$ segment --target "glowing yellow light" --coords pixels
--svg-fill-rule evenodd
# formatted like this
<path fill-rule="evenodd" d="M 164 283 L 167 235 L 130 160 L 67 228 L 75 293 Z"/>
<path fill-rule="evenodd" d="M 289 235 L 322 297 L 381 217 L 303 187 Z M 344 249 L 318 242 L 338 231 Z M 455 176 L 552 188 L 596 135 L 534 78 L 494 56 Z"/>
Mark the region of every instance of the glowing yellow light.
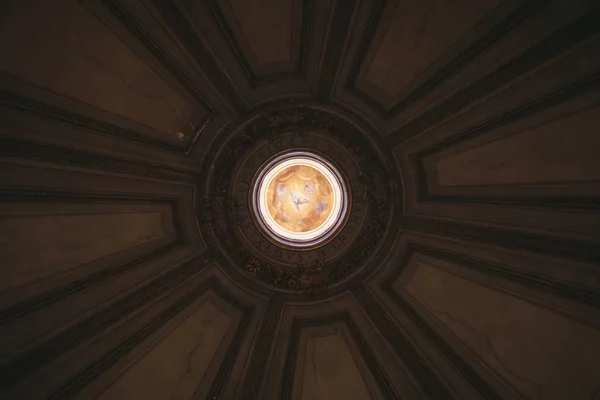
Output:
<path fill-rule="evenodd" d="M 313 167 L 305 165 L 296 165 L 287 167 L 274 176 L 268 186 L 265 199 L 270 214 L 273 220 L 283 229 L 294 232 L 309 232 L 317 229 L 325 223 L 331 214 L 334 203 L 334 192 L 331 184 L 323 174 Z"/>
<path fill-rule="evenodd" d="M 258 210 L 269 230 L 284 239 L 300 242 L 306 242 L 322 236 L 338 225 L 344 211 L 345 205 L 344 196 L 340 180 L 332 170 L 323 163 L 316 159 L 305 157 L 293 157 L 284 160 L 272 166 L 262 177 L 258 185 Z"/>

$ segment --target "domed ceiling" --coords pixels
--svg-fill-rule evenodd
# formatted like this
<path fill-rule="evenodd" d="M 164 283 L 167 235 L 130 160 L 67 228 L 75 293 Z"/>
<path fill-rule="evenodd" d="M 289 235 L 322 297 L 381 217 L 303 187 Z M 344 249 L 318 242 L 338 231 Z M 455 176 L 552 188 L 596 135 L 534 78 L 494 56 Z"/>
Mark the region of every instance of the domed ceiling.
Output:
<path fill-rule="evenodd" d="M 598 156 L 600 119 L 600 10 L 595 2 L 583 0 L 448 1 L 352 0 L 6 0 L 0 10 L 0 398 L 13 399 L 540 399 L 600 399 L 600 160 Z"/>
<path fill-rule="evenodd" d="M 309 157 L 303 157 L 296 153 L 291 153 L 287 159 L 279 160 L 266 172 L 266 176 L 259 177 L 254 185 L 255 205 L 254 211 L 257 217 L 265 221 L 267 229 L 279 237 L 280 241 L 286 239 L 295 241 L 296 247 L 307 241 L 318 239 L 329 232 L 334 225 L 342 223 L 345 213 L 344 203 L 347 203 L 346 186 L 333 173 L 331 164 L 327 164 L 312 153 L 306 153 Z"/>
<path fill-rule="evenodd" d="M 314 293 L 340 284 L 365 267 L 382 243 L 393 211 L 391 197 L 395 187 L 374 146 L 349 122 L 327 111 L 291 102 L 282 104 L 263 110 L 246 125 L 239 129 L 216 157 L 212 169 L 213 176 L 207 177 L 207 187 L 199 214 L 205 231 L 211 242 L 228 261 L 254 280 L 273 290 L 299 294 Z"/>

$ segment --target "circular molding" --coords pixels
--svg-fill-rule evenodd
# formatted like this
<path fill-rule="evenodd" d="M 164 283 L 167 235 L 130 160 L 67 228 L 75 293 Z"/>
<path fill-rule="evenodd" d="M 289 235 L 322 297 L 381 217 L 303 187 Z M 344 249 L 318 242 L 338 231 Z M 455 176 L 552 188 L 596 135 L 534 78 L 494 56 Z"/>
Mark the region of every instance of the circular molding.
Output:
<path fill-rule="evenodd" d="M 389 218 L 393 207 L 395 186 L 379 155 L 369 140 L 348 121 L 322 109 L 289 103 L 265 109 L 229 137 L 214 157 L 198 213 L 199 222 L 210 245 L 221 253 L 229 264 L 250 279 L 269 289 L 289 293 L 302 293 L 337 287 L 368 265 L 381 245 L 388 230 Z M 261 176 L 261 171 L 266 172 L 271 161 L 291 153 L 311 154 L 330 163 L 347 189 L 348 207 L 341 224 L 333 229 L 331 235 L 321 242 L 313 243 L 299 251 L 298 247 L 276 240 L 266 232 L 255 212 L 256 196 L 254 189 Z"/>
<path fill-rule="evenodd" d="M 329 133 L 305 130 L 301 132 L 287 132 L 279 134 L 276 142 L 258 141 L 238 163 L 230 179 L 230 200 L 235 206 L 235 211 L 228 221 L 236 227 L 237 236 L 248 250 L 261 259 L 271 264 L 290 268 L 300 265 L 312 264 L 318 261 L 327 262 L 347 251 L 361 229 L 367 216 L 368 206 L 365 196 L 367 190 L 358 161 L 339 143 L 332 139 Z M 285 151 L 302 151 L 327 157 L 339 172 L 343 172 L 343 179 L 350 189 L 348 196 L 352 201 L 339 232 L 333 237 L 317 246 L 306 248 L 301 251 L 293 246 L 286 246 L 269 238 L 261 227 L 252 206 L 252 189 L 257 178 L 257 170 Z"/>
<path fill-rule="evenodd" d="M 335 166 L 326 158 L 313 152 L 303 151 L 289 151 L 278 154 L 264 164 L 259 170 L 252 184 L 250 203 L 254 219 L 269 239 L 286 248 L 298 250 L 306 250 L 317 247 L 337 234 L 345 222 L 345 218 L 351 201 L 346 182 Z"/>

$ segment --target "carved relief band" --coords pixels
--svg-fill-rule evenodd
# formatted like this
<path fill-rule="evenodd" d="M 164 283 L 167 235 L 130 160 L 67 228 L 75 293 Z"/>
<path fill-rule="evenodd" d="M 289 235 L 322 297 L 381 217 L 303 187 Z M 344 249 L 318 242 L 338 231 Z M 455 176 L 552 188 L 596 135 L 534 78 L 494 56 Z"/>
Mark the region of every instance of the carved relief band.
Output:
<path fill-rule="evenodd" d="M 289 103 L 265 109 L 247 125 L 234 134 L 217 156 L 209 179 L 208 192 L 204 194 L 200 218 L 207 234 L 212 237 L 212 244 L 228 257 L 233 264 L 242 266 L 242 271 L 258 278 L 272 288 L 299 291 L 311 291 L 325 288 L 348 277 L 363 266 L 381 242 L 387 227 L 391 192 L 388 174 L 369 142 L 348 122 L 325 111 Z M 338 234 L 318 247 L 305 249 L 287 248 L 270 240 L 257 225 L 251 214 L 250 198 L 256 173 L 273 156 L 284 153 L 288 149 L 304 151 L 324 157 L 342 171 L 350 203 L 345 221 Z"/>

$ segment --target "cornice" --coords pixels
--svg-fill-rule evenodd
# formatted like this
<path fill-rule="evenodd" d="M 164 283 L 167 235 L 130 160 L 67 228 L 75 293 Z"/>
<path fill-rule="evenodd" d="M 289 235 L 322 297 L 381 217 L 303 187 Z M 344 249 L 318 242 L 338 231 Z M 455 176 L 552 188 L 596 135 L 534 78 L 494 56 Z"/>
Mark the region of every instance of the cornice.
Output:
<path fill-rule="evenodd" d="M 231 189 L 234 168 L 251 148 L 266 140 L 278 147 L 279 137 L 283 132 L 294 131 L 299 145 L 305 143 L 306 137 L 301 129 L 324 130 L 335 133 L 357 160 L 362 171 L 357 178 L 368 187 L 364 195 L 368 203 L 369 217 L 362 229 L 358 242 L 353 243 L 349 253 L 335 261 L 335 267 L 331 265 L 319 266 L 301 266 L 302 260 L 298 261 L 299 272 L 303 267 L 319 275 L 332 276 L 321 283 L 326 286 L 346 278 L 376 252 L 377 243 L 382 242 L 386 232 L 391 205 L 389 198 L 395 185 L 388 183 L 388 175 L 380 160 L 362 135 L 346 122 L 333 115 L 294 102 L 270 108 L 251 118 L 252 123 L 240 129 L 231 140 L 224 143 L 206 180 L 209 186 L 203 189 L 203 204 L 198 214 L 213 240 L 213 246 L 222 241 L 221 249 L 236 249 L 238 255 L 226 250 L 235 264 L 248 265 L 248 272 L 268 280 L 269 284 L 279 285 L 297 280 L 292 276 L 288 276 L 290 267 L 285 267 L 285 275 L 280 277 L 277 271 L 284 272 L 279 266 L 261 263 L 260 256 L 238 252 L 247 247 L 236 239 L 235 227 L 241 223 L 236 215 L 234 201 L 228 197 Z M 340 275 L 333 272 L 337 269 L 344 272 Z M 354 196 L 362 196 L 354 192 Z M 294 289 L 293 285 L 287 289 Z"/>
<path fill-rule="evenodd" d="M 394 146 L 411 139 L 428 128 L 458 113 L 469 105 L 486 96 L 518 77 L 524 75 L 561 54 L 571 49 L 593 36 L 598 34 L 600 26 L 597 22 L 600 13 L 600 9 L 593 10 L 582 17 L 557 30 L 546 38 L 512 59 L 501 65 L 495 70 L 449 97 L 442 102 L 398 128 L 386 137 L 387 141 Z M 535 1 L 524 4 L 529 8 Z"/>

